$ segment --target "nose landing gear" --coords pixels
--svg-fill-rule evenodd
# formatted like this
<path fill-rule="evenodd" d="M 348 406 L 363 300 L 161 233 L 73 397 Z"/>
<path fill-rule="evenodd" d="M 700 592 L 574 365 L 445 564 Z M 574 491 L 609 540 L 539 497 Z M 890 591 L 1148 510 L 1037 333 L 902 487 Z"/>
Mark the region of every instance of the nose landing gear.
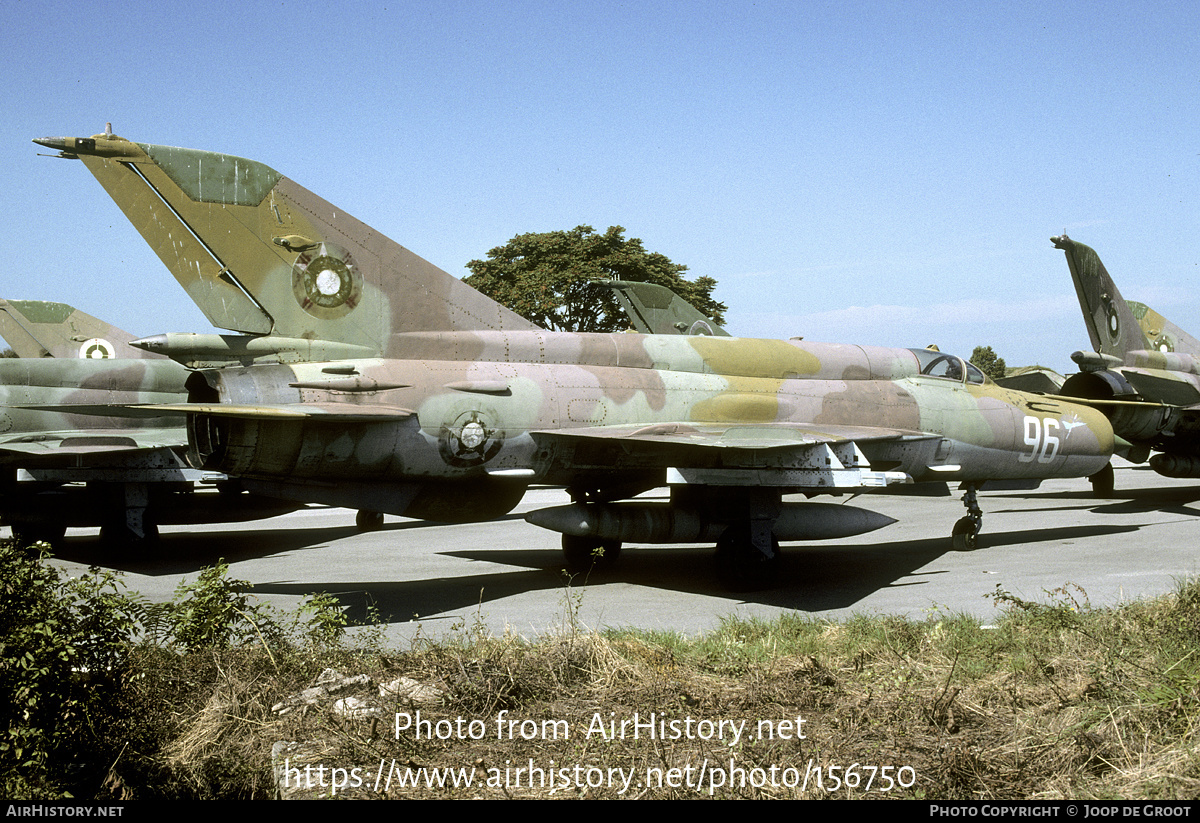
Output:
<path fill-rule="evenodd" d="M 969 551 L 978 548 L 978 537 L 981 530 L 983 513 L 978 505 L 976 485 L 967 484 L 963 502 L 969 514 L 957 521 L 952 529 L 952 541 L 953 549 L 957 551 Z"/>

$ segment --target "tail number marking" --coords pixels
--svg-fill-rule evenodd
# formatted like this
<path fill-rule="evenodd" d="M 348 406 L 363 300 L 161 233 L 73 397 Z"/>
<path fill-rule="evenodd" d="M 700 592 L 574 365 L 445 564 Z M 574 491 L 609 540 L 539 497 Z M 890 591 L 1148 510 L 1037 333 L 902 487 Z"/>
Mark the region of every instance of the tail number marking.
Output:
<path fill-rule="evenodd" d="M 1024 418 L 1024 444 L 1030 448 L 1030 452 L 1020 454 L 1018 458 L 1020 462 L 1031 462 L 1036 459 L 1040 463 L 1049 463 L 1057 456 L 1061 442 L 1056 434 L 1061 425 L 1057 419 L 1036 417 L 1027 414 Z"/>

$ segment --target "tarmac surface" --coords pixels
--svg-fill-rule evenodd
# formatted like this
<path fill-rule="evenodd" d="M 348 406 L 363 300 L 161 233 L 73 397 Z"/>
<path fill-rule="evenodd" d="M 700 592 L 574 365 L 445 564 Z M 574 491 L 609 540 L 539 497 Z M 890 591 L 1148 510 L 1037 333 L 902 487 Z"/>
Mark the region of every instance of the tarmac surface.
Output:
<path fill-rule="evenodd" d="M 1066 585 L 1074 598 L 1099 606 L 1171 592 L 1179 579 L 1200 573 L 1196 545 L 1200 482 L 1170 480 L 1143 468 L 1119 464 L 1114 498 L 1096 499 L 1087 480 L 1046 481 L 1038 491 L 980 493 L 984 517 L 980 549 L 954 552 L 949 535 L 954 522 L 964 514 L 960 492 L 940 499 L 867 495 L 846 502 L 886 514 L 900 521 L 876 532 L 844 540 L 784 544 L 784 566 L 776 587 L 754 593 L 729 593 L 714 577 L 711 545 L 626 546 L 615 569 L 587 580 L 564 575 L 558 535 L 524 523 L 523 512 L 568 501 L 562 489 L 532 488 L 515 512 L 498 521 L 466 525 L 441 525 L 388 516 L 381 531 L 358 532 L 353 510 L 314 507 L 264 521 L 195 527 L 164 527 L 159 545 L 149 557 L 120 557 L 100 546 L 95 530 L 71 529 L 54 562 L 74 573 L 93 565 L 121 571 L 126 586 L 153 601 L 169 601 L 180 582 L 194 580 L 201 569 L 223 557 L 230 565 L 230 577 L 251 581 L 254 595 L 290 611 L 309 593 L 336 594 L 354 622 L 363 620 L 371 603 L 387 621 L 386 638 L 401 644 L 415 637 L 443 637 L 481 624 L 495 633 L 513 632 L 529 637 L 565 628 L 572 616 L 585 628 L 631 627 L 694 634 L 715 628 L 728 616 L 771 618 L 785 611 L 834 618 L 856 614 L 901 614 L 919 619 L 936 613 L 968 613 L 990 621 L 998 613 L 991 596 L 998 587 L 1024 598 L 1047 601 L 1050 592 Z M 644 497 L 666 496 L 665 488 Z"/>

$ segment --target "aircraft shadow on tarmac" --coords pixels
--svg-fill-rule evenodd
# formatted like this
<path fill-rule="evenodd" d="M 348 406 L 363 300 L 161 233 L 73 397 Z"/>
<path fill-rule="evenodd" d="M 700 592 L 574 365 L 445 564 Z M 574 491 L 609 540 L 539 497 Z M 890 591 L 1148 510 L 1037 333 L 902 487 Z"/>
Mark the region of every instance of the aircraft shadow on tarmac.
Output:
<path fill-rule="evenodd" d="M 163 534 L 155 545 L 137 550 L 110 547 L 93 535 L 69 536 L 52 552 L 55 558 L 87 565 L 150 576 L 174 575 L 193 573 L 222 559 L 230 564 L 286 552 L 320 547 L 334 541 L 352 537 L 360 532 L 354 525 L 343 527 L 268 529 L 245 531 L 222 531 L 216 530 Z"/>
<path fill-rule="evenodd" d="M 932 564 L 951 551 L 947 537 L 894 542 L 884 541 L 846 546 L 832 543 L 785 544 L 783 566 L 776 586 L 763 591 L 733 594 L 721 587 L 714 577 L 711 546 L 628 547 L 615 569 L 568 580 L 562 569 L 562 555 L 557 549 L 495 548 L 438 552 L 445 557 L 519 567 L 515 569 L 410 580 L 387 580 L 389 567 L 403 576 L 405 561 L 403 540 L 381 560 L 380 579 L 359 581 L 315 581 L 255 584 L 254 593 L 302 596 L 323 591 L 338 596 L 353 624 L 365 623 L 370 604 L 389 622 L 408 622 L 416 616 L 439 615 L 528 593 L 594 585 L 619 584 L 649 587 L 808 612 L 818 612 L 848 608 L 880 589 L 922 585 L 927 576 L 945 573 Z M 319 549 L 339 550 L 329 544 L 357 537 L 359 530 L 350 525 L 335 527 L 260 528 L 165 533 L 154 550 L 139 557 L 122 556 L 90 536 L 69 536 L 55 554 L 61 559 L 150 576 L 192 574 L 222 558 L 231 564 L 291 552 Z M 971 553 L 985 563 L 989 553 L 1013 546 L 1073 540 L 1138 530 L 1135 525 L 1091 525 L 984 533 L 983 547 Z M 422 521 L 402 521 L 385 525 L 381 531 L 402 534 L 446 526 Z M 1174 505 L 1200 498 L 1200 488 L 1175 497 Z M 1160 508 L 1164 495 L 1158 490 L 1144 503 Z"/>
<path fill-rule="evenodd" d="M 848 608 L 881 588 L 923 585 L 922 576 L 945 573 L 935 568 L 917 572 L 950 552 L 948 538 L 941 538 L 851 546 L 795 544 L 785 546 L 785 559 L 778 586 L 765 591 L 733 594 L 720 587 L 712 574 L 711 547 L 631 548 L 622 553 L 618 568 L 586 578 L 581 575 L 569 580 L 572 587 L 620 583 L 725 598 L 733 604 L 747 602 L 812 613 Z M 555 550 L 514 548 L 446 552 L 460 559 L 527 567 L 529 571 L 502 571 L 475 575 L 394 582 L 380 581 L 268 584 L 254 587 L 256 593 L 300 596 L 323 591 L 338 597 L 353 623 L 364 622 L 368 603 L 373 605 L 387 622 L 407 622 L 417 616 L 440 615 L 481 604 L 485 612 L 489 603 L 535 591 L 565 589 L 569 582 L 561 569 L 561 555 Z M 1094 536 L 1136 531 L 1137 526 L 1078 526 L 987 534 L 984 547 L 973 552 L 983 563 L 990 550 L 1035 543 L 1070 541 Z M 397 553 L 394 563 L 403 564 L 403 553 Z M 896 582 L 915 575 L 917 580 Z"/>
<path fill-rule="evenodd" d="M 152 576 L 194 573 L 222 559 L 231 564 L 292 551 L 323 548 L 336 541 L 353 538 L 362 532 L 356 525 L 341 527 L 301 527 L 222 530 L 213 527 L 187 532 L 163 532 L 157 543 L 142 549 L 123 549 L 106 545 L 93 535 L 70 535 L 52 552 L 56 558 L 86 565 Z M 374 533 L 384 533 L 443 527 L 443 522 L 410 520 L 387 523 Z M 490 522 L 522 520 L 522 515 L 510 514 Z"/>
<path fill-rule="evenodd" d="M 1104 514 L 1134 514 L 1157 511 L 1167 513 L 1194 516 L 1200 515 L 1200 509 L 1187 508 L 1190 504 L 1200 501 L 1200 487 L 1191 486 L 1175 488 L 1157 488 L 1127 491 L 1114 493 L 1109 502 L 1099 503 L 1092 508 L 1092 512 Z"/>
<path fill-rule="evenodd" d="M 1158 511 L 1193 516 L 1200 515 L 1200 510 L 1189 509 L 1185 507 L 1200 500 L 1200 486 L 1159 486 L 1155 487 L 1118 489 L 1104 498 L 1100 498 L 1090 491 L 1069 491 L 1038 494 L 1036 499 L 1050 501 L 1078 501 L 1075 505 L 1068 502 L 1057 505 L 1029 506 L 1022 505 L 1018 510 L 1026 512 L 1075 511 L 1105 514 L 1134 514 Z M 1007 498 L 1015 500 L 1028 501 L 1030 496 L 1023 494 L 990 494 L 988 499 L 995 501 Z M 989 512 L 996 514 L 1014 510 L 992 508 Z"/>

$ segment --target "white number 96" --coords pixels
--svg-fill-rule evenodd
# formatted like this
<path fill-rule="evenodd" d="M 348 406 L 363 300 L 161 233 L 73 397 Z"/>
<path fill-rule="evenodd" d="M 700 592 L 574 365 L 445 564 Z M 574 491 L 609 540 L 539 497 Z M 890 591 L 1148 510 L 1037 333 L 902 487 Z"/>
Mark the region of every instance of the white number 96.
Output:
<path fill-rule="evenodd" d="M 1026 415 L 1024 419 L 1024 442 L 1031 452 L 1019 454 L 1019 462 L 1031 462 L 1035 459 L 1040 463 L 1047 463 L 1052 461 L 1058 453 L 1060 442 L 1056 433 L 1060 427 L 1059 420 L 1051 418 L 1042 418 Z"/>

